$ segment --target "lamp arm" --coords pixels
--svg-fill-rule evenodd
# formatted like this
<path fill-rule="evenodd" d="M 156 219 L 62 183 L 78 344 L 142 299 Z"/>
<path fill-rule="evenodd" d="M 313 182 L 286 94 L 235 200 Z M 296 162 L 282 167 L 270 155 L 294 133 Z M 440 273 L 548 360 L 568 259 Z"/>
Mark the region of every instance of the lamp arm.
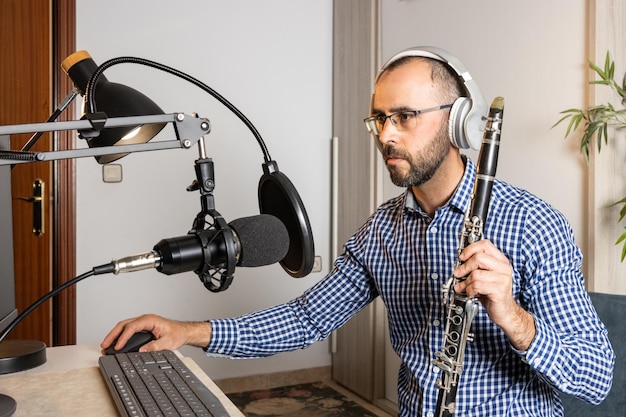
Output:
<path fill-rule="evenodd" d="M 47 121 L 48 122 L 52 122 L 56 120 L 59 116 L 69 105 L 78 94 L 77 88 L 73 88 L 63 101 L 59 105 L 55 111 L 51 114 Z M 44 133 L 44 132 L 39 131 L 34 134 L 22 148 L 21 151 L 25 152 L 30 150 L 38 140 Z"/>
<path fill-rule="evenodd" d="M 234 113 L 250 130 L 261 148 L 265 161 L 270 163 L 271 159 L 268 150 L 259 132 L 247 117 L 225 98 L 210 87 L 199 80 L 183 72 L 176 69 L 154 61 L 136 57 L 117 57 L 109 60 L 100 65 L 92 75 L 87 85 L 84 98 L 87 107 L 86 108 L 89 113 L 96 113 L 95 96 L 94 91 L 97 85 L 97 80 L 106 69 L 114 65 L 125 63 L 135 63 L 158 69 L 183 79 L 193 84 L 209 94 Z"/>
<path fill-rule="evenodd" d="M 47 132 L 75 130 L 81 132 L 88 133 L 87 136 L 92 136 L 100 129 L 144 124 L 165 123 L 173 123 L 176 136 L 175 140 L 158 141 L 139 144 L 118 145 L 102 147 L 43 152 L 30 152 L 6 150 L 0 150 L 0 165 L 10 165 L 23 163 L 69 159 L 124 153 L 129 153 L 178 148 L 191 148 L 206 134 L 210 133 L 210 122 L 206 119 L 180 113 L 170 113 L 172 114 L 123 117 L 105 119 L 36 123 L 0 126 L 0 136 L 33 132 Z"/>

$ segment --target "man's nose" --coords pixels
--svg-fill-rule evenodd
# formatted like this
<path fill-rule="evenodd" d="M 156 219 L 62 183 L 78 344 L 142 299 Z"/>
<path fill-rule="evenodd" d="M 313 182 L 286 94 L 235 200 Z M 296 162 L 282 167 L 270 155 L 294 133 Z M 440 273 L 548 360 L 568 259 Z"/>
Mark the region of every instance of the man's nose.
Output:
<path fill-rule="evenodd" d="M 396 128 L 390 119 L 386 119 L 382 126 L 380 128 L 378 138 L 379 142 L 383 145 L 388 142 L 392 140 L 396 137 L 397 132 Z"/>

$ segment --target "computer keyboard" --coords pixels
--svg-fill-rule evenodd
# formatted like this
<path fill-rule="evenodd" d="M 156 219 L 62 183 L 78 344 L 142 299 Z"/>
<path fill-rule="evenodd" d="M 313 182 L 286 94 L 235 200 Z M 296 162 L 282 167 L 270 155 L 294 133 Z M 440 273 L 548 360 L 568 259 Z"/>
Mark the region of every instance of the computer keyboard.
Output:
<path fill-rule="evenodd" d="M 99 366 L 120 415 L 124 417 L 147 416 L 194 416 L 229 417 L 229 414 L 216 396 L 193 373 L 173 351 L 160 351 L 147 353 L 121 353 L 99 357 Z"/>

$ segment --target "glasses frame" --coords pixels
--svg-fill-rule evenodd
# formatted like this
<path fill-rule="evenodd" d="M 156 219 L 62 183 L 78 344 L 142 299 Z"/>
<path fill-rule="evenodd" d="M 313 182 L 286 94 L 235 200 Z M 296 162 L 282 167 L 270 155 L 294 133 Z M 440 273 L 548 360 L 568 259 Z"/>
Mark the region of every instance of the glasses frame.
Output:
<path fill-rule="evenodd" d="M 369 133 L 378 136 L 383 130 L 387 120 L 390 120 L 392 125 L 399 131 L 406 131 L 414 128 L 405 129 L 401 128 L 398 120 L 393 118 L 402 114 L 412 114 L 416 116 L 420 114 L 430 112 L 451 108 L 453 103 L 450 104 L 447 104 L 419 110 L 406 110 L 400 111 L 387 115 L 382 115 L 371 116 L 364 119 L 364 122 Z M 384 119 L 379 130 L 378 123 L 383 116 Z"/>

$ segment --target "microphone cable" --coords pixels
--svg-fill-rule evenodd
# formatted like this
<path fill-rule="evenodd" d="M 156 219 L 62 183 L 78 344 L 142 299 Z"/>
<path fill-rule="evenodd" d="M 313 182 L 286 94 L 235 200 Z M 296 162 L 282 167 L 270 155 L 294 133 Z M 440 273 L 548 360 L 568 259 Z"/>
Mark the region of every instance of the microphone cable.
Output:
<path fill-rule="evenodd" d="M 45 294 L 18 315 L 0 335 L 0 343 L 5 340 L 9 333 L 22 321 L 31 313 L 48 300 L 66 289 L 88 277 L 109 273 L 113 273 L 115 269 L 113 263 L 107 264 L 95 267 L 91 270 L 80 275 L 66 282 L 60 286 Z"/>
<path fill-rule="evenodd" d="M 158 69 L 183 79 L 193 84 L 212 96 L 237 116 L 251 132 L 257 141 L 260 147 L 266 162 L 272 161 L 266 145 L 257 129 L 247 117 L 238 109 L 224 97 L 203 82 L 181 71 L 163 64 L 143 58 L 133 57 L 118 57 L 106 61 L 98 67 L 92 75 L 87 85 L 85 94 L 86 108 L 88 112 L 93 113 L 97 111 L 95 101 L 95 89 L 97 84 L 97 80 L 104 71 L 111 66 L 123 63 L 132 63 L 139 64 Z"/>

